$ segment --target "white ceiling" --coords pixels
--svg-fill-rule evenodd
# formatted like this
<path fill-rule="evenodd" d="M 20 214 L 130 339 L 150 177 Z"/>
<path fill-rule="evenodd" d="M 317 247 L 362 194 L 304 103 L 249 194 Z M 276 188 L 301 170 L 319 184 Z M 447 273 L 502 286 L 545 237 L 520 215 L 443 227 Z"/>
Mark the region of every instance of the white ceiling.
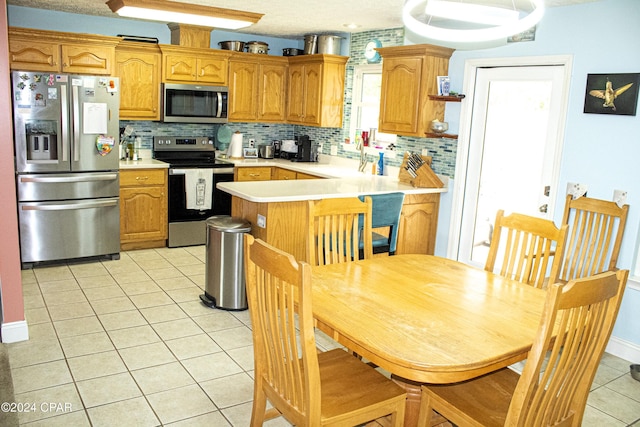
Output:
<path fill-rule="evenodd" d="M 402 27 L 401 10 L 405 0 L 296 0 L 245 0 L 241 2 L 234 0 L 172 0 L 179 2 L 235 9 L 264 14 L 259 22 L 247 28 L 237 31 L 243 33 L 265 35 L 277 37 L 297 37 L 311 33 L 336 33 L 355 32 Z M 28 7 L 97 16 L 116 17 L 106 4 L 106 0 L 7 0 L 7 4 Z M 529 5 L 529 0 L 464 0 L 467 2 L 512 7 L 513 3 Z M 544 0 L 548 7 L 566 6 L 600 0 Z M 354 29 L 347 28 L 347 23 L 359 26 Z"/>

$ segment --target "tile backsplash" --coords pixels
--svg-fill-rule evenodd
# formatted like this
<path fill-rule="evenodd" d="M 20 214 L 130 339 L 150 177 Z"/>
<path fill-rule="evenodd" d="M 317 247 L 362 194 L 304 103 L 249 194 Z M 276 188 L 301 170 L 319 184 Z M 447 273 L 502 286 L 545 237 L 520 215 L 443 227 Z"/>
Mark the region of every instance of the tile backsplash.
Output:
<path fill-rule="evenodd" d="M 341 144 L 349 134 L 354 66 L 367 63 L 363 54 L 365 44 L 374 37 L 380 40 L 385 47 L 401 45 L 404 43 L 404 32 L 402 28 L 356 33 L 351 34 L 350 49 L 351 55 L 346 67 L 344 113 L 342 128 L 322 128 L 282 124 L 250 123 L 227 123 L 233 132 L 237 131 L 244 134 L 244 145 L 247 146 L 249 137 L 255 139 L 257 145 L 269 143 L 273 140 L 292 139 L 298 135 L 309 135 L 312 140 L 323 144 L 322 154 L 330 155 L 331 145 L 338 145 L 338 156 L 348 158 L 356 158 L 359 153 L 343 151 Z M 213 138 L 218 149 L 225 150 L 228 145 L 218 143 L 216 135 L 221 124 L 183 124 L 140 121 L 121 121 L 120 126 L 123 130 L 126 125 L 133 126 L 136 136 L 142 137 L 142 149 L 152 149 L 154 135 L 196 137 L 208 136 Z M 457 140 L 441 138 L 415 138 L 399 136 L 396 143 L 396 150 L 400 153 L 406 151 L 422 152 L 425 148 L 433 158 L 432 167 L 435 172 L 452 178 L 454 177 L 457 146 Z M 398 155 L 395 159 L 388 158 L 384 161 L 391 166 L 401 166 L 402 156 Z"/>

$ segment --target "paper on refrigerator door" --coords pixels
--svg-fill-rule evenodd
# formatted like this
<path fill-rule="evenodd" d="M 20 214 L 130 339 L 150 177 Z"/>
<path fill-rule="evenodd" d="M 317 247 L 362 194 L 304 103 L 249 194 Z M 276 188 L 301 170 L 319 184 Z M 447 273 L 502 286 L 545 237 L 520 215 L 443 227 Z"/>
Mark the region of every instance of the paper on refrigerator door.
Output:
<path fill-rule="evenodd" d="M 91 103 L 85 102 L 83 105 L 83 134 L 106 134 L 108 131 L 108 107 L 106 103 Z"/>

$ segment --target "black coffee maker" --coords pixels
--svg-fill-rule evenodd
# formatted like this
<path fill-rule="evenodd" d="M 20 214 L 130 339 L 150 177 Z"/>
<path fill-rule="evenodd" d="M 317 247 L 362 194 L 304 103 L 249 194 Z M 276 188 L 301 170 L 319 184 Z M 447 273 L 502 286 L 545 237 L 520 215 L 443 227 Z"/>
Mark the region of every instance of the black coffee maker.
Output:
<path fill-rule="evenodd" d="M 318 144 L 313 144 L 308 135 L 301 135 L 296 138 L 296 144 L 298 148 L 298 152 L 296 157 L 294 160 L 298 162 L 318 162 L 318 154 L 317 152 L 318 148 Z"/>

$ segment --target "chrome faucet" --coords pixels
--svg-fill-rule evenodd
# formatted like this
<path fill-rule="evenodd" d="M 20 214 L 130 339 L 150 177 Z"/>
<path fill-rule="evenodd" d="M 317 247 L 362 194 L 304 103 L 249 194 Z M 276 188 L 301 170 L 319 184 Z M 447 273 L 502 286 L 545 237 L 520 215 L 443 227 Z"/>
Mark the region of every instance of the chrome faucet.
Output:
<path fill-rule="evenodd" d="M 366 158 L 365 149 L 364 145 L 362 141 L 359 142 L 359 147 L 355 147 L 360 149 L 360 157 L 358 171 L 364 173 L 366 167 L 368 162 Z"/>

